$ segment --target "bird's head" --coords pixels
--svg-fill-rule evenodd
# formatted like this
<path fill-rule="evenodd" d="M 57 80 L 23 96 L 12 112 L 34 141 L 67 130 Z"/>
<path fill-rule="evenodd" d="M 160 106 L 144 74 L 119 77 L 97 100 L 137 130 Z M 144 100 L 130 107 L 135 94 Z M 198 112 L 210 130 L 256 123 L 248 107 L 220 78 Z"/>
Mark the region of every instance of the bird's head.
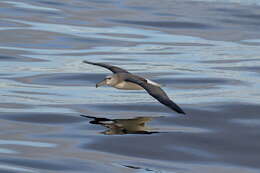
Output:
<path fill-rule="evenodd" d="M 115 77 L 111 76 L 108 76 L 100 82 L 96 84 L 96 88 L 104 85 L 113 86 L 117 83 L 117 81 Z"/>

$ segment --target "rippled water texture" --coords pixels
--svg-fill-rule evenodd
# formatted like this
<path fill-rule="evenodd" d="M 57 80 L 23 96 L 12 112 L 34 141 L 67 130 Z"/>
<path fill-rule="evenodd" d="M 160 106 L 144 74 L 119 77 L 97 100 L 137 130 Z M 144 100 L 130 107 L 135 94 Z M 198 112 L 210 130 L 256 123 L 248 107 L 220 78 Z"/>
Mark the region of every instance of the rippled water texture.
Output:
<path fill-rule="evenodd" d="M 65 0 L 61 1 L 41 0 L 2 0 L 0 4 L 0 131 L 0 172 L 9 173 L 69 172 L 128 173 L 259 173 L 260 169 L 260 28 L 260 1 L 256 0 L 241 1 L 235 0 L 218 1 L 208 0 L 160 0 L 120 0 Z M 153 80 L 162 84 L 164 89 L 173 100 L 184 109 L 187 115 L 177 114 L 156 101 L 144 91 L 124 91 L 106 87 L 95 88 L 95 84 L 104 78 L 110 72 L 102 68 L 82 63 L 83 60 L 113 64 Z"/>

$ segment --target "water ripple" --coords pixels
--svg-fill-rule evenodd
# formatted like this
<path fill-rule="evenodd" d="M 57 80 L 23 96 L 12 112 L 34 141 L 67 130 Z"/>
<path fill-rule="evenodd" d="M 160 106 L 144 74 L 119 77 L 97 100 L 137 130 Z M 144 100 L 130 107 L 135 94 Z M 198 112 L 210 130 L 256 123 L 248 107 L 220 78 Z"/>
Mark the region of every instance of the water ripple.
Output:
<path fill-rule="evenodd" d="M 57 146 L 56 144 L 46 143 L 40 142 L 30 141 L 26 141 L 10 140 L 0 140 L 0 145 L 20 145 L 24 146 L 37 147 L 41 148 L 50 147 L 52 148 Z"/>
<path fill-rule="evenodd" d="M 106 172 L 110 173 L 135 172 L 210 172 L 208 171 L 255 173 L 259 173 L 259 114 L 260 110 L 259 77 L 260 62 L 259 53 L 259 0 L 239 1 L 231 0 L 214 2 L 210 0 L 174 0 L 155 1 L 129 0 L 122 1 L 112 0 L 67 1 L 33 0 L 5 0 L 0 2 L 0 89 L 0 129 L 1 135 L 0 146 L 0 172 Z M 107 87 L 95 88 L 95 84 L 111 73 L 103 68 L 82 63 L 83 60 L 106 63 L 122 67 L 133 73 L 161 83 L 168 96 L 185 110 L 186 115 L 180 115 L 163 106 L 144 91 L 123 91 Z M 81 118 L 82 113 L 87 117 Z"/>

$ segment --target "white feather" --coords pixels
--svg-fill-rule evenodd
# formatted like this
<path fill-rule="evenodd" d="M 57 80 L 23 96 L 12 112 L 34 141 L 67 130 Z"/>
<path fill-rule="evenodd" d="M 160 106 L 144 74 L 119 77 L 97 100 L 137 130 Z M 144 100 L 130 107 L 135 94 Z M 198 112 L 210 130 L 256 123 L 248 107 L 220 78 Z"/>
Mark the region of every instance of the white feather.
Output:
<path fill-rule="evenodd" d="M 148 81 L 146 82 L 155 86 L 161 87 L 161 85 L 155 82 L 148 79 L 145 79 Z"/>
<path fill-rule="evenodd" d="M 129 90 L 142 90 L 144 89 L 140 86 L 136 84 L 131 82 L 127 82 L 123 81 L 124 82 L 121 82 L 113 86 L 114 87 L 118 89 Z"/>

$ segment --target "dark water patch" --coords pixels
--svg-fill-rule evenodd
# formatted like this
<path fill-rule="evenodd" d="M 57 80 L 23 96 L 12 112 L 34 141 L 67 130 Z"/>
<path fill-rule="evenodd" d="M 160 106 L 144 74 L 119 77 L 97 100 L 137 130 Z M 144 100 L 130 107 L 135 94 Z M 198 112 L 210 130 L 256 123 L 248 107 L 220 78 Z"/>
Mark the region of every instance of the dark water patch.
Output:
<path fill-rule="evenodd" d="M 26 113 L 22 112 L 20 113 L 1 113 L 0 118 L 2 119 L 16 121 L 21 122 L 32 123 L 49 124 L 53 124 L 57 125 L 58 124 L 62 124 L 75 123 L 81 121 L 80 118 L 75 116 L 66 114 L 50 113 L 34 113 L 30 112 Z"/>
<path fill-rule="evenodd" d="M 45 4 L 53 6 L 56 6 L 60 8 L 66 4 L 64 3 L 55 1 L 51 1 L 43 0 L 45 1 L 39 0 L 41 1 L 37 1 L 37 3 Z"/>
<path fill-rule="evenodd" d="M 234 104 L 228 103 L 225 104 L 221 103 L 217 103 L 219 104 L 203 105 L 204 104 L 193 105 L 193 108 L 187 107 L 186 109 L 187 115 L 174 117 L 168 116 L 164 118 L 157 119 L 159 124 L 168 125 L 180 125 L 190 127 L 199 127 L 211 130 L 212 131 L 222 131 L 224 130 L 240 128 L 240 126 L 235 124 L 231 124 L 230 120 L 237 119 L 260 119 L 258 115 L 258 111 L 260 111 L 260 107 L 256 104 L 238 103 L 232 103 Z"/>
<path fill-rule="evenodd" d="M 52 96 L 50 95 L 61 96 L 67 96 L 64 94 L 51 93 L 45 92 L 35 92 L 29 91 L 31 92 L 25 91 L 11 91 L 11 92 L 20 94 L 33 95 L 48 95 Z"/>
<path fill-rule="evenodd" d="M 158 51 L 158 53 L 156 50 L 152 50 L 149 52 L 150 51 L 144 52 L 133 52 L 135 51 L 129 52 L 100 52 L 90 53 L 87 55 L 141 55 L 139 56 L 146 55 L 175 55 L 180 54 L 182 53 L 170 52 L 162 52 Z"/>
<path fill-rule="evenodd" d="M 10 62 L 8 61 L 13 62 L 13 61 L 17 62 L 44 62 L 48 60 L 46 60 L 27 57 L 17 57 L 5 55 L 0 55 L 0 61 L 6 61 Z"/>
<path fill-rule="evenodd" d="M 233 79 L 217 78 L 202 78 L 198 77 L 196 78 L 163 78 L 155 79 L 155 81 L 159 83 L 166 84 L 167 86 L 174 85 L 187 85 L 191 86 L 195 88 L 199 86 L 201 86 L 205 88 L 214 88 L 219 86 L 228 85 L 248 85 L 243 81 Z"/>
<path fill-rule="evenodd" d="M 260 66 L 250 66 L 252 67 L 244 66 L 237 66 L 233 67 L 214 67 L 214 69 L 228 70 L 233 71 L 242 71 L 249 72 L 260 73 Z"/>
<path fill-rule="evenodd" d="M 62 40 L 65 42 L 75 42 L 83 44 L 86 44 L 88 46 L 108 46 L 106 45 L 113 46 L 123 47 L 126 46 L 134 46 L 137 44 L 133 42 L 127 41 L 121 41 L 114 39 L 107 39 L 101 38 L 103 39 L 95 38 L 91 38 L 75 37 L 64 37 Z"/>
<path fill-rule="evenodd" d="M 246 62 L 257 61 L 255 62 L 260 61 L 260 59 L 253 58 L 255 59 L 227 59 L 217 60 L 213 60 L 199 61 L 202 63 L 217 64 L 228 64 L 233 63 L 231 64 L 235 63 Z"/>
<path fill-rule="evenodd" d="M 74 56 L 79 56 L 96 55 L 175 55 L 180 54 L 182 53 L 174 52 L 161 52 L 160 50 L 158 51 L 154 50 L 156 51 L 150 51 L 144 50 L 146 51 L 142 52 L 136 51 L 138 52 L 132 51 L 124 51 L 120 52 L 106 51 L 96 51 L 84 53 L 66 53 L 62 54 L 62 53 L 59 55 Z M 141 56 L 140 58 L 142 58 Z M 110 59 L 112 59 L 111 57 Z M 128 58 L 129 60 L 129 57 Z"/>
<path fill-rule="evenodd" d="M 104 60 L 109 61 L 116 62 L 125 61 L 129 62 L 127 61 L 131 61 L 135 62 L 136 60 L 137 59 L 123 58 L 103 58 Z"/>
<path fill-rule="evenodd" d="M 83 36 L 85 37 L 76 36 L 72 33 L 53 31 L 53 24 L 52 24 L 49 32 L 44 27 L 43 30 L 30 29 L 19 29 L 5 30 L 1 30 L 2 39 L 7 40 L 1 45 L 12 47 L 21 47 L 40 48 L 51 49 L 64 48 L 68 48 L 72 49 L 73 48 L 80 49 L 80 48 L 84 49 L 92 47 L 101 46 L 108 46 L 106 45 L 115 46 L 120 46 L 118 47 L 127 46 L 134 46 L 137 44 L 128 40 L 122 41 L 114 39 L 107 39 L 101 38 L 89 37 Z"/>
<path fill-rule="evenodd" d="M 0 168 L 0 171 L 6 173 L 17 173 L 17 171 L 5 170 L 9 168 L 3 169 Z M 22 172 L 26 172 L 27 171 L 23 171 L 19 170 Z"/>
<path fill-rule="evenodd" d="M 86 164 L 81 163 L 74 160 L 61 160 L 57 161 L 53 160 L 46 160 L 40 159 L 42 160 L 34 159 L 28 159 L 22 158 L 24 159 L 14 158 L 0 158 L 0 162 L 3 163 L 5 163 L 15 165 L 26 167 L 43 170 L 59 171 L 63 171 L 65 172 L 70 171 L 68 172 L 74 171 L 78 171 L 84 169 L 91 169 L 89 168 L 91 167 Z M 68 164 L 69 163 L 71 164 Z"/>
<path fill-rule="evenodd" d="M 39 15 L 49 15 L 58 16 L 60 15 L 60 11 L 59 13 L 57 9 L 57 11 L 47 10 L 38 9 L 28 8 L 16 8 L 16 12 L 19 13 L 19 12 L 24 14 L 28 13 L 26 14 Z"/>
<path fill-rule="evenodd" d="M 253 46 L 260 46 L 260 42 L 256 42 L 246 41 L 240 41 L 239 43 L 244 45 Z"/>
<path fill-rule="evenodd" d="M 93 108 L 93 104 L 44 104 L 46 105 L 41 105 L 45 107 L 56 108 L 60 108 L 65 109 L 63 108 L 74 110 L 72 111 L 78 112 L 82 114 L 92 114 L 94 113 L 88 110 L 92 108 Z M 79 117 L 81 116 L 77 115 L 75 116 Z M 86 102 L 87 103 L 88 103 L 87 99 Z"/>
<path fill-rule="evenodd" d="M 13 49 L 12 47 L 8 48 L 9 47 L 5 48 L 1 48 L 0 46 L 1 56 L 5 57 L 5 56 L 14 58 L 23 57 L 21 58 L 29 57 L 31 56 L 24 56 L 28 54 L 28 51 L 23 50 L 19 49 Z"/>
<path fill-rule="evenodd" d="M 22 24 L 15 22 L 8 21 L 6 20 L 1 20 L 0 18 L 0 28 L 3 27 L 24 27 L 29 25 Z"/>
<path fill-rule="evenodd" d="M 9 76 L 11 74 L 0 73 L 0 76 Z"/>
<path fill-rule="evenodd" d="M 73 133 L 70 134 L 69 132 L 54 134 L 47 134 L 33 135 L 36 136 L 39 138 L 54 139 L 61 139 L 65 140 L 63 139 L 76 140 L 80 140 L 84 139 L 84 140 L 90 137 L 89 133 L 90 134 L 93 134 L 93 132 L 91 132 L 91 129 L 88 129 L 88 132 L 85 128 L 86 131 L 84 132 L 87 134 L 77 134 L 75 133 L 71 134 Z"/>
<path fill-rule="evenodd" d="M 171 125 L 172 127 L 182 125 L 185 127 L 200 127 L 208 129 L 211 129 L 210 133 L 191 133 L 190 131 L 165 133 L 161 133 L 145 136 L 128 136 L 126 139 L 119 136 L 112 136 L 109 138 L 104 138 L 89 144 L 82 145 L 82 148 L 88 149 L 135 157 L 171 161 L 197 162 L 204 163 L 218 163 L 259 168 L 258 154 L 259 150 L 258 144 L 260 141 L 260 133 L 254 128 L 249 129 L 246 127 L 242 127 L 229 121 L 236 117 L 243 117 L 259 119 L 258 113 L 260 110 L 260 106 L 256 105 L 237 103 L 232 104 L 228 103 L 214 106 L 212 111 L 194 108 L 189 108 L 187 116 L 175 117 L 168 116 L 164 118 L 160 118 L 157 123 L 163 126 Z"/>
<path fill-rule="evenodd" d="M 113 0 L 91 0 L 88 2 L 99 4 L 107 4 L 112 3 L 115 1 Z"/>
<path fill-rule="evenodd" d="M 171 13 L 154 13 L 154 15 L 159 16 L 166 16 L 177 17 L 181 17 L 181 15 L 179 15 Z"/>
<path fill-rule="evenodd" d="M 214 44 L 204 43 L 191 43 L 180 42 L 176 43 L 169 43 L 169 45 L 176 46 L 190 46 L 195 47 L 193 46 L 205 47 L 216 46 Z M 161 44 L 159 43 L 153 43 L 156 44 Z"/>
<path fill-rule="evenodd" d="M 128 9 L 132 9 L 140 11 L 149 11 L 154 9 L 154 8 L 146 6 L 142 6 L 141 5 L 137 6 L 127 6 Z"/>
<path fill-rule="evenodd" d="M 165 113 L 176 114 L 178 114 L 174 112 L 169 108 L 168 108 L 155 100 L 155 101 L 148 104 L 147 103 L 129 104 L 106 104 L 94 106 L 96 107 L 100 109 L 100 110 L 107 111 L 117 112 L 118 111 L 128 111 L 130 110 L 134 112 L 154 112 L 159 113 L 157 112 Z M 185 109 L 184 107 L 183 109 Z"/>
<path fill-rule="evenodd" d="M 105 75 L 101 74 L 95 74 L 75 73 L 55 73 L 53 74 L 46 74 L 31 76 L 16 78 L 7 78 L 9 79 L 24 83 L 29 84 L 47 85 L 64 86 L 84 86 L 96 83 L 99 79 L 100 80 L 104 79 Z"/>
<path fill-rule="evenodd" d="M 225 23 L 229 25 L 232 24 L 237 26 L 241 26 L 243 27 L 243 30 L 253 30 L 252 27 L 252 26 L 256 26 L 254 27 L 259 28 L 259 20 L 260 14 L 258 13 L 259 9 L 260 8 L 256 8 L 252 7 L 251 10 L 246 9 L 248 8 L 244 8 L 241 6 L 237 8 L 219 8 L 211 9 L 211 10 L 219 12 L 219 14 L 223 15 L 223 17 L 216 20 Z M 226 18 L 224 16 L 230 16 Z M 241 31 L 242 29 L 242 28 L 240 29 Z M 256 31 L 255 28 L 254 30 Z"/>
<path fill-rule="evenodd" d="M 128 136 L 127 138 L 123 138 L 118 136 L 112 136 L 104 140 L 96 141 L 91 144 L 81 145 L 82 148 L 95 150 L 105 152 L 133 157 L 161 160 L 168 161 L 190 161 L 194 160 L 199 161 L 205 161 L 209 162 L 214 159 L 207 157 L 203 157 L 198 154 L 194 154 L 189 152 L 178 151 L 178 149 L 171 149 L 175 147 L 174 146 L 175 140 L 180 140 L 182 134 L 176 135 L 166 134 L 164 135 L 161 133 L 150 135 L 142 135 Z M 201 151 L 205 151 L 205 149 L 201 149 Z M 192 139 L 194 140 L 194 136 Z"/>
<path fill-rule="evenodd" d="M 119 34 L 111 33 L 99 33 L 100 35 L 104 35 L 111 36 L 117 38 L 117 37 L 122 38 L 137 38 L 144 39 L 149 37 L 142 35 L 138 34 L 140 35 L 136 34 L 121 34 L 117 33 Z"/>
<path fill-rule="evenodd" d="M 35 18 L 39 17 L 38 18 L 42 17 L 42 15 L 45 15 L 47 19 L 49 16 L 47 15 L 52 14 L 54 17 L 55 15 L 58 16 L 59 14 L 59 13 L 52 11 L 39 10 L 31 9 L 26 9 L 18 8 L 10 6 L 11 7 L 5 8 L 1 8 L 1 11 L 4 17 L 5 16 L 7 18 L 13 18 L 18 19 L 31 18 L 33 13 L 33 17 Z"/>
<path fill-rule="evenodd" d="M 2 70 L 0 74 L 9 74 L 1 78 L 1 137 L 13 143 L 23 141 L 33 143 L 35 147 L 5 144 L 0 147 L 1 160 L 9 160 L 1 164 L 16 168 L 23 168 L 33 172 L 175 172 L 250 172 L 250 168 L 257 168 L 255 172 L 259 169 L 259 111 L 259 104 L 238 103 L 234 101 L 257 101 L 257 88 L 258 76 L 245 70 L 232 70 L 212 69 L 216 67 L 258 67 L 256 46 L 248 46 L 240 42 L 249 42 L 258 45 L 259 27 L 257 19 L 260 11 L 255 6 L 241 5 L 246 3 L 207 2 L 175 1 L 142 1 L 138 0 L 116 1 L 95 0 L 61 1 L 42 0 L 37 2 L 32 0 L 22 1 L 26 8 L 18 7 L 19 1 L 7 1 L 0 4 L 1 12 L 0 22 L 1 30 L 1 55 L 18 58 L 42 57 L 38 54 L 45 54 L 46 59 L 52 59 L 47 63 L 28 63 L 24 59 L 21 63 L 16 60 L 2 60 Z M 61 65 L 73 62 L 86 57 L 95 61 L 107 60 L 110 64 L 121 65 L 132 72 L 141 72 L 149 78 L 166 85 L 166 91 L 186 97 L 185 104 L 180 104 L 179 99 L 173 99 L 188 115 L 177 114 L 158 102 L 143 91 L 141 95 L 136 91 L 120 91 L 109 88 L 94 89 L 95 83 L 111 72 L 104 70 L 104 74 L 83 74 L 87 71 L 95 73 L 95 67 L 85 66 L 81 73 L 73 73 L 72 66 L 61 69 Z M 131 125 L 137 117 L 161 116 L 150 121 Z M 48 145 L 55 146 L 42 149 L 31 141 L 49 141 Z M 93 116 L 86 120 L 70 111 Z M 130 129 L 149 127 L 153 129 L 131 130 Z M 237 23 L 224 23 L 223 18 Z M 220 40 L 220 42 L 210 41 L 201 38 Z M 244 40 L 237 43 L 222 41 L 224 40 L 233 41 Z M 224 8 L 218 11 L 210 10 L 214 8 Z M 212 56 L 205 58 L 209 51 Z M 18 24 L 19 22 L 27 23 L 31 25 Z M 1 172 L 7 172 L 0 166 Z M 146 134 L 155 131 L 160 133 Z M 177 86 L 178 90 L 170 90 Z M 207 90 L 207 86 L 215 89 Z M 259 74 L 257 69 L 251 69 Z M 173 165 L 183 170 L 175 169 Z M 105 133 L 114 135 L 104 136 Z"/>
<path fill-rule="evenodd" d="M 260 15 L 260 14 L 236 14 L 238 15 L 234 15 L 239 18 L 243 18 L 251 20 L 253 19 L 259 21 Z"/>
<path fill-rule="evenodd" d="M 225 7 L 219 8 L 211 8 L 210 10 L 212 11 L 221 12 L 226 15 L 231 16 L 237 17 L 240 18 L 259 19 L 260 15 L 258 11 L 259 11 L 259 7 L 257 6 L 251 6 L 249 11 L 248 8 L 248 7 L 238 6 L 238 8 L 229 8 Z"/>
<path fill-rule="evenodd" d="M 228 24 L 237 25 L 247 26 L 247 29 L 249 29 L 248 25 L 255 26 L 256 28 L 254 30 L 257 28 L 259 28 L 260 23 L 259 21 L 255 21 L 249 20 L 251 21 L 246 20 L 242 20 L 238 18 L 236 19 L 222 19 L 218 21 Z"/>
<path fill-rule="evenodd" d="M 205 24 L 192 22 L 188 22 L 172 21 L 142 21 L 124 20 L 111 20 L 111 21 L 119 23 L 129 24 L 138 25 L 154 27 L 158 27 L 176 29 L 186 29 L 184 28 L 191 29 L 189 28 L 196 29 L 209 29 L 214 28 L 213 26 Z"/>
<path fill-rule="evenodd" d="M 245 126 L 249 126 L 247 127 L 252 128 L 260 127 L 260 119 L 255 119 L 251 118 L 250 120 L 250 117 L 248 118 L 245 117 L 245 118 L 232 119 L 231 122 L 234 123 Z"/>
<path fill-rule="evenodd" d="M 35 107 L 33 105 L 18 103 L 0 103 L 0 108 L 9 109 L 29 109 Z"/>
<path fill-rule="evenodd" d="M 216 8 L 211 8 L 208 10 L 213 11 L 222 12 L 236 14 L 244 13 L 246 11 L 240 8 L 234 8 L 222 7 L 218 7 Z"/>
<path fill-rule="evenodd" d="M 61 42 L 60 40 L 67 37 L 71 37 L 71 36 L 56 32 L 45 31 L 25 29 L 17 29 L 13 30 L 6 30 L 0 31 L 1 35 L 2 35 L 2 39 L 7 40 L 3 43 L 2 41 L 1 45 L 10 47 L 37 48 L 54 49 L 61 48 L 69 48 L 73 47 L 73 46 L 71 42 L 64 43 L 66 42 Z"/>
<path fill-rule="evenodd" d="M 236 117 L 241 117 L 241 118 L 246 116 L 247 117 L 256 117 L 260 118 L 259 114 L 260 110 L 260 105 L 258 103 L 254 104 L 244 103 L 238 103 L 234 104 L 230 104 L 218 105 L 215 106 L 216 108 L 225 110 L 229 112 Z"/>
<path fill-rule="evenodd" d="M 127 52 L 121 52 L 105 51 L 101 51 L 103 52 L 97 51 L 92 51 L 94 52 L 82 53 L 65 53 L 60 55 L 62 55 L 71 56 L 69 55 L 74 56 L 80 56 L 95 55 L 126 55 L 131 54 L 129 55 L 134 54 L 134 55 L 137 53 Z"/>

